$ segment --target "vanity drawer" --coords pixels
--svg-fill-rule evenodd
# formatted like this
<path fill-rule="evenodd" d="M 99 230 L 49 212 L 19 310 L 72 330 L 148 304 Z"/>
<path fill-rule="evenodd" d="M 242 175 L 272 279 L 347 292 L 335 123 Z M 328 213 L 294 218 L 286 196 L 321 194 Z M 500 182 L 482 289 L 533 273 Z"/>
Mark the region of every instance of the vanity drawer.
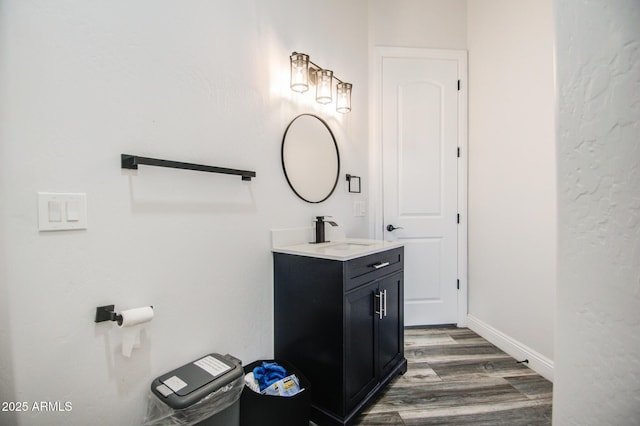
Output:
<path fill-rule="evenodd" d="M 346 262 L 346 273 L 345 292 L 360 285 L 401 269 L 403 269 L 403 247 L 393 249 L 389 250 L 350 260 Z"/>

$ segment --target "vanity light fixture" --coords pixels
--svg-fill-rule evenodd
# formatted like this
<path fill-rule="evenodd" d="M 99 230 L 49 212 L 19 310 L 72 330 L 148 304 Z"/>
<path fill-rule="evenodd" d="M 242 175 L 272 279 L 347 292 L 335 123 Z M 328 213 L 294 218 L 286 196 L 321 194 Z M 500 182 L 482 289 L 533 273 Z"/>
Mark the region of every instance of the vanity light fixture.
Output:
<path fill-rule="evenodd" d="M 337 91 L 336 110 L 341 113 L 345 113 L 350 112 L 351 108 L 351 94 L 352 84 L 340 82 L 337 86 Z"/>
<path fill-rule="evenodd" d="M 329 70 L 321 69 L 316 71 L 316 102 L 323 104 L 329 104 L 332 100 L 332 85 L 333 71 Z"/>
<path fill-rule="evenodd" d="M 300 54 L 295 52 L 290 56 L 291 70 L 291 79 L 290 86 L 292 90 L 299 92 L 304 92 L 308 90 L 309 68 L 309 56 L 305 54 Z"/>
<path fill-rule="evenodd" d="M 351 111 L 351 98 L 352 84 L 343 82 L 330 70 L 322 68 L 309 60 L 309 56 L 303 53 L 293 52 L 290 57 L 291 74 L 290 81 L 290 87 L 294 91 L 303 93 L 309 89 L 309 81 L 316 85 L 316 100 L 318 103 L 325 104 L 331 103 L 333 99 L 333 79 L 338 81 L 336 92 L 336 111 L 342 113 L 346 113 Z"/>

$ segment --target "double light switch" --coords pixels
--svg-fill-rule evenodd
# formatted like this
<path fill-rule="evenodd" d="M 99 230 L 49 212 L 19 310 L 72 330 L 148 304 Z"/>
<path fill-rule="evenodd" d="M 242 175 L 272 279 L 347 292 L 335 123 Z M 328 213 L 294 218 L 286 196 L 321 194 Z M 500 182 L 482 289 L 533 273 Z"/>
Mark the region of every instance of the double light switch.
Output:
<path fill-rule="evenodd" d="M 51 231 L 64 230 L 83 229 L 87 229 L 86 194 L 82 193 L 46 193 L 40 192 L 38 195 L 38 218 L 40 231 Z"/>

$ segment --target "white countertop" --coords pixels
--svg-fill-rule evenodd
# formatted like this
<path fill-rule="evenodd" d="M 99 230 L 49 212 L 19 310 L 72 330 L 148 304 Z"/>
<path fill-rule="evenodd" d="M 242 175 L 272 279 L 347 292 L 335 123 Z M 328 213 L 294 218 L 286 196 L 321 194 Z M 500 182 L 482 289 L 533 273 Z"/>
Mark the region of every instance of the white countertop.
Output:
<path fill-rule="evenodd" d="M 273 252 L 313 257 L 341 261 L 345 261 L 360 257 L 403 246 L 404 244 L 399 241 L 392 241 L 361 239 L 343 239 L 341 240 L 316 244 L 308 243 L 284 246 L 271 248 Z"/>

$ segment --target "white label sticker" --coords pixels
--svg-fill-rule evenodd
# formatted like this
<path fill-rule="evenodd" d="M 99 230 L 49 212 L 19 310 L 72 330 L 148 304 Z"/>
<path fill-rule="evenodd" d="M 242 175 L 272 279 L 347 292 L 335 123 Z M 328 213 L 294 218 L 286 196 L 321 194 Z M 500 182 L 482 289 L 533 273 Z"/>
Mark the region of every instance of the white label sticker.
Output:
<path fill-rule="evenodd" d="M 193 363 L 197 366 L 201 368 L 210 374 L 215 377 L 220 375 L 230 370 L 231 367 L 211 356 L 208 356 Z"/>
<path fill-rule="evenodd" d="M 170 388 L 173 392 L 177 392 L 181 389 L 187 386 L 187 383 L 186 383 L 178 377 L 177 376 L 173 376 L 163 382 L 164 384 Z"/>

